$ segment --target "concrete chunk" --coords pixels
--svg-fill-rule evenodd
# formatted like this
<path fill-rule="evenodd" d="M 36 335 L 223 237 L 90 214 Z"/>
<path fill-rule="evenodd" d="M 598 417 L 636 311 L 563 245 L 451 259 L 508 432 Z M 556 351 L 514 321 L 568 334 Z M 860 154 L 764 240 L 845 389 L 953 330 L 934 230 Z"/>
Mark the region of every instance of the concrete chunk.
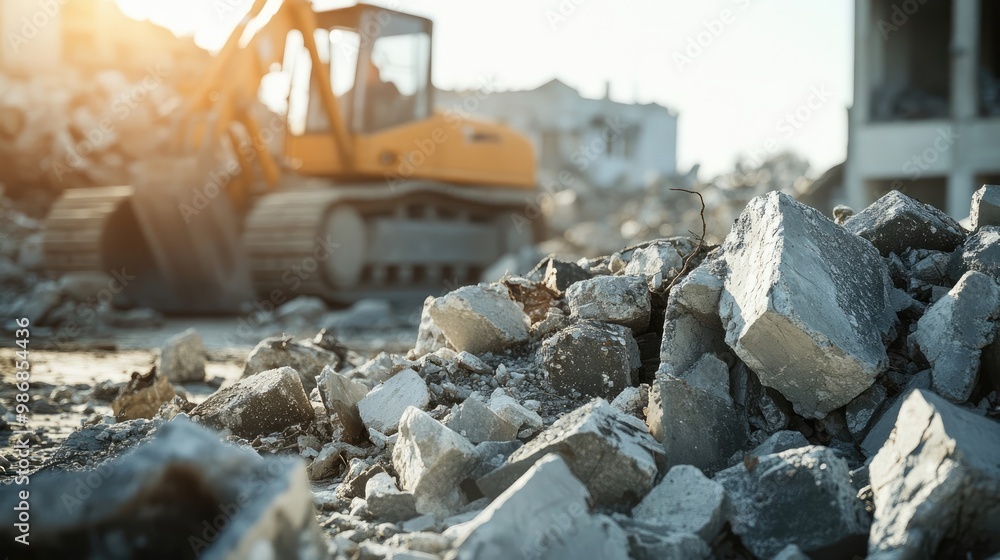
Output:
<path fill-rule="evenodd" d="M 800 432 L 787 430 L 783 430 L 775 433 L 770 436 L 763 442 L 751 451 L 752 456 L 760 457 L 793 449 L 796 449 L 810 445 L 807 439 Z"/>
<path fill-rule="evenodd" d="M 463 287 L 433 301 L 428 310 L 429 317 L 440 330 L 455 350 L 478 354 L 501 351 L 528 339 L 529 320 L 521 307 L 511 299 L 508 289 L 499 283 Z"/>
<path fill-rule="evenodd" d="M 365 488 L 365 499 L 369 513 L 379 520 L 394 523 L 405 521 L 417 516 L 414 498 L 412 494 L 398 490 L 391 476 L 384 472 L 380 472 L 371 477 L 368 481 Z"/>
<path fill-rule="evenodd" d="M 666 528 L 671 531 L 694 533 L 707 542 L 712 542 L 726 522 L 723 507 L 725 503 L 725 491 L 720 484 L 708 478 L 696 467 L 689 465 L 679 465 L 670 469 L 664 478 L 632 511 L 632 518 L 646 525 Z"/>
<path fill-rule="evenodd" d="M 1000 284 L 1000 226 L 984 226 L 968 238 L 958 253 L 957 262 L 957 273 L 953 272 L 953 277 L 957 277 L 968 271 L 977 271 L 988 275 Z"/>
<path fill-rule="evenodd" d="M 201 382 L 205 377 L 205 360 L 206 354 L 204 345 L 200 336 L 196 330 L 191 328 L 168 339 L 161 353 L 159 371 L 174 383 Z"/>
<path fill-rule="evenodd" d="M 281 431 L 290 426 L 315 421 L 315 413 L 302 385 L 300 376 L 293 368 L 283 367 L 254 375 L 215 393 L 191 411 L 192 416 L 200 417 L 202 422 L 217 429 L 228 429 L 235 435 L 251 440 L 258 436 L 265 436 L 271 433 Z"/>
<path fill-rule="evenodd" d="M 708 258 L 670 290 L 665 315 L 660 350 L 660 365 L 657 373 L 677 375 L 688 370 L 707 352 L 722 357 L 730 352 L 725 342 L 726 331 L 720 319 L 718 310 L 726 272 L 725 263 L 720 257 Z"/>
<path fill-rule="evenodd" d="M 471 443 L 476 444 L 488 441 L 509 441 L 515 439 L 517 435 L 517 427 L 498 415 L 484 404 L 475 398 L 468 398 L 454 410 L 446 425 L 451 429 L 467 438 Z"/>
<path fill-rule="evenodd" d="M 512 424 L 519 430 L 523 428 L 534 430 L 539 429 L 543 427 L 543 419 L 535 412 L 527 409 L 510 396 L 502 389 L 498 388 L 493 394 L 490 399 L 489 408 L 499 416 Z"/>
<path fill-rule="evenodd" d="M 457 559 L 507 558 L 512 557 L 565 559 L 590 558 L 628 559 L 628 543 L 626 533 L 607 517 L 590 515 L 588 504 L 588 488 L 577 479 L 563 458 L 550 453 L 539 460 L 469 523 L 455 528 Z"/>
<path fill-rule="evenodd" d="M 891 283 L 885 263 L 870 243 L 845 231 L 815 210 L 797 202 L 785 194 L 774 192 L 751 200 L 722 246 L 730 270 L 720 302 L 720 313 L 727 330 L 726 342 L 757 375 L 763 385 L 775 388 L 792 403 L 797 413 L 810 418 L 821 418 L 863 392 L 889 364 L 883 340 L 891 334 L 895 320 L 890 298 Z"/>
<path fill-rule="evenodd" d="M 847 220 L 844 225 L 845 229 L 870 241 L 884 257 L 891 253 L 901 255 L 909 248 L 951 252 L 965 240 L 965 231 L 960 224 L 943 212 L 932 206 L 924 204 L 897 191 L 891 191 L 864 210 Z"/>
<path fill-rule="evenodd" d="M 242 375 L 244 379 L 261 372 L 283 367 L 293 368 L 300 376 L 302 384 L 307 392 L 318 386 L 316 379 L 326 365 L 336 366 L 340 360 L 334 353 L 307 342 L 294 341 L 291 337 L 269 337 L 258 343 L 249 356 Z"/>
<path fill-rule="evenodd" d="M 477 480 L 477 484 L 487 497 L 496 497 L 527 471 L 540 458 L 549 453 L 562 455 L 572 471 L 589 490 L 597 504 L 604 506 L 629 506 L 634 504 L 651 489 L 658 470 L 657 463 L 662 457 L 662 448 L 648 433 L 640 421 L 613 408 L 604 399 L 597 399 L 564 416 L 523 447 L 513 453 L 500 468 Z"/>
<path fill-rule="evenodd" d="M 475 447 L 467 440 L 417 408 L 410 406 L 404 413 L 399 425 L 399 437 L 393 449 L 392 457 L 393 465 L 398 473 L 402 488 L 413 493 L 418 513 L 433 514 L 443 518 L 452 513 L 464 504 L 464 497 L 459 485 L 475 467 L 479 458 Z"/>
<path fill-rule="evenodd" d="M 538 359 L 554 388 L 562 394 L 569 395 L 575 392 L 584 395 L 612 398 L 632 383 L 632 372 L 640 367 L 639 349 L 634 337 L 626 327 L 595 322 L 583 322 L 566 328 L 544 340 L 538 352 Z"/>
<path fill-rule="evenodd" d="M 570 286 L 565 294 L 571 313 L 571 318 L 578 320 L 590 320 L 622 325 L 637 331 L 644 330 L 649 325 L 651 308 L 650 294 L 644 277 L 634 276 L 600 276 L 595 278 L 579 281 Z"/>
<path fill-rule="evenodd" d="M 745 417 L 736 410 L 729 394 L 728 367 L 713 355 L 707 354 L 690 369 L 679 377 L 659 373 L 651 388 L 647 417 L 647 422 L 651 435 L 663 444 L 667 466 L 686 464 L 711 472 L 727 466 L 728 459 L 747 445 L 748 429 Z"/>
<path fill-rule="evenodd" d="M 733 532 L 740 537 L 744 545 L 758 557 L 769 558 L 790 544 L 797 544 L 806 554 L 840 544 L 845 546 L 834 557 L 852 557 L 851 539 L 867 535 L 869 524 L 863 504 L 855 495 L 847 464 L 827 447 L 811 446 L 760 457 L 757 464 L 742 463 L 718 473 L 715 478 L 725 489 L 730 499 L 729 519 Z"/>
<path fill-rule="evenodd" d="M 386 381 L 373 388 L 366 396 L 357 403 L 360 416 L 366 427 L 388 435 L 395 432 L 405 411 L 411 406 L 421 410 L 426 409 L 430 401 L 430 395 L 426 385 L 417 372 L 411 369 L 407 369 L 398 373 Z"/>
<path fill-rule="evenodd" d="M 900 410 L 893 434 L 871 462 L 870 477 L 876 510 L 869 541 L 869 558 L 956 557 L 1000 551 L 1000 427 L 996 422 L 960 408 L 929 392 L 917 389 L 907 397 Z M 948 553 L 940 548 L 944 539 L 950 540 Z"/>
<path fill-rule="evenodd" d="M 123 387 L 111 404 L 113 413 L 117 421 L 135 420 L 140 418 L 151 419 L 156 415 L 162 405 L 171 401 L 176 394 L 168 379 L 154 368 L 145 374 L 133 372 L 127 385 Z"/>
<path fill-rule="evenodd" d="M 861 441 L 864 437 L 876 414 L 881 408 L 887 397 L 887 390 L 881 385 L 876 383 L 848 404 L 845 413 L 848 430 L 856 441 Z"/>
<path fill-rule="evenodd" d="M 1000 185 L 984 185 L 973 194 L 971 205 L 970 220 L 971 227 L 975 232 L 984 226 L 1000 226 Z"/>
<path fill-rule="evenodd" d="M 963 402 L 969 399 L 978 380 L 982 350 L 995 340 L 997 328 L 996 322 L 1000 315 L 1000 286 L 987 275 L 971 270 L 964 275 L 948 294 L 932 305 L 918 322 L 916 331 L 910 340 L 919 348 L 930 364 L 933 387 L 937 393 L 955 402 Z"/>

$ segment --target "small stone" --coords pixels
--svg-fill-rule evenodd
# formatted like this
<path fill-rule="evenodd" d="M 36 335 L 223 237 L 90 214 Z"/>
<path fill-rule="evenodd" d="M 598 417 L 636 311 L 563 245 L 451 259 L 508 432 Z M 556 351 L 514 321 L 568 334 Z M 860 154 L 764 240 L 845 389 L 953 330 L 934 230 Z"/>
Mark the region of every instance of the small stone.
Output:
<path fill-rule="evenodd" d="M 129 382 L 120 392 L 111 404 L 112 410 L 117 421 L 135 420 L 140 418 L 149 419 L 154 417 L 162 405 L 171 401 L 176 395 L 173 388 L 165 375 L 159 374 L 154 367 L 150 372 L 143 374 L 136 372 L 132 374 Z M 41 403 L 33 403 L 32 408 L 38 413 Z M 51 412 L 58 412 L 57 408 Z"/>
<path fill-rule="evenodd" d="M 983 226 L 1000 226 L 1000 186 L 996 185 L 985 185 L 973 194 L 971 206 L 970 219 L 971 228 L 975 231 L 979 231 Z"/>
<path fill-rule="evenodd" d="M 352 458 L 361 457 L 366 454 L 365 450 L 343 442 L 332 442 L 323 446 L 318 455 L 309 466 L 309 477 L 313 480 L 318 480 L 336 476 L 342 472 Z"/>
<path fill-rule="evenodd" d="M 523 428 L 535 430 L 542 428 L 543 424 L 542 418 L 535 412 L 519 404 L 514 398 L 510 396 L 502 389 L 497 389 L 491 396 L 489 404 L 489 408 L 499 416 L 514 425 L 517 430 Z"/>
<path fill-rule="evenodd" d="M 201 382 L 205 377 L 205 361 L 206 353 L 201 337 L 195 329 L 191 328 L 167 340 L 161 354 L 159 371 L 174 383 Z"/>
<path fill-rule="evenodd" d="M 365 426 L 387 435 L 395 432 L 406 409 L 411 406 L 424 411 L 430 402 L 430 396 L 426 384 L 414 370 L 408 369 L 402 371 L 383 383 L 372 389 L 358 404 L 359 413 Z"/>
<path fill-rule="evenodd" d="M 632 384 L 632 372 L 641 367 L 638 346 L 630 331 L 623 326 L 592 322 L 582 322 L 562 330 L 543 341 L 538 353 L 538 358 L 552 385 L 561 395 L 572 395 L 574 391 L 584 395 L 612 398 Z"/>
<path fill-rule="evenodd" d="M 523 309 L 511 299 L 507 288 L 499 284 L 482 284 L 475 286 L 466 286 L 434 300 L 428 310 L 429 317 L 444 335 L 451 346 L 457 350 L 480 354 L 488 352 L 498 352 L 528 340 L 529 320 Z"/>
<path fill-rule="evenodd" d="M 995 281 L 1000 283 L 1000 226 L 983 226 L 975 233 L 969 236 L 965 243 L 957 253 L 956 261 L 952 275 L 957 278 L 968 271 L 977 271 L 988 275 Z"/>
<path fill-rule="evenodd" d="M 228 429 L 235 435 L 249 440 L 283 430 L 292 425 L 315 422 L 315 413 L 302 385 L 300 375 L 293 368 L 283 367 L 253 375 L 215 393 L 191 411 L 192 417 L 200 417 L 202 423 L 218 429 Z"/>
<path fill-rule="evenodd" d="M 516 438 L 518 427 L 498 415 L 492 410 L 475 398 L 469 398 L 453 411 L 447 423 L 447 427 L 464 436 L 473 444 L 489 441 L 509 441 Z"/>
<path fill-rule="evenodd" d="M 288 366 L 300 374 L 302 385 L 307 392 L 318 386 L 316 379 L 326 365 L 336 366 L 340 360 L 334 353 L 318 347 L 308 342 L 300 342 L 294 341 L 289 337 L 271 337 L 263 340 L 256 346 L 249 356 L 242 375 L 243 380 L 258 373 Z"/>
<path fill-rule="evenodd" d="M 413 493 L 418 512 L 446 516 L 461 506 L 465 500 L 459 485 L 475 467 L 479 458 L 475 448 L 469 441 L 440 423 L 425 412 L 411 406 L 404 413 L 399 425 L 399 436 L 392 453 L 393 465 L 398 473 L 402 488 Z"/>
<path fill-rule="evenodd" d="M 480 375 L 492 375 L 494 372 L 492 368 L 475 355 L 463 350 L 456 355 L 456 362 L 462 367 L 467 370 Z"/>
<path fill-rule="evenodd" d="M 570 317 L 575 320 L 596 321 L 622 325 L 637 331 L 645 330 L 649 325 L 651 309 L 650 294 L 644 277 L 631 276 L 601 276 L 572 284 L 566 292 L 566 297 L 571 313 Z"/>
<path fill-rule="evenodd" d="M 375 475 L 367 481 L 365 492 L 365 500 L 367 504 L 369 513 L 377 519 L 394 523 L 409 520 L 417 515 L 414 498 L 412 494 L 398 490 L 391 476 L 383 472 Z"/>
<path fill-rule="evenodd" d="M 542 282 L 551 289 L 561 293 L 577 282 L 589 279 L 591 275 L 576 263 L 560 261 L 560 260 L 550 257 L 538 265 L 545 264 L 544 271 L 542 275 Z"/>
<path fill-rule="evenodd" d="M 694 533 L 707 542 L 712 542 L 721 530 L 726 521 L 723 509 L 725 502 L 725 492 L 722 485 L 708 478 L 696 467 L 689 465 L 678 465 L 669 470 L 662 481 L 632 510 L 632 518 L 648 526 L 662 527 L 670 531 Z"/>
<path fill-rule="evenodd" d="M 849 403 L 846 408 L 846 414 L 847 428 L 856 441 L 862 441 L 870 425 L 887 397 L 887 390 L 880 384 L 876 383 Z"/>

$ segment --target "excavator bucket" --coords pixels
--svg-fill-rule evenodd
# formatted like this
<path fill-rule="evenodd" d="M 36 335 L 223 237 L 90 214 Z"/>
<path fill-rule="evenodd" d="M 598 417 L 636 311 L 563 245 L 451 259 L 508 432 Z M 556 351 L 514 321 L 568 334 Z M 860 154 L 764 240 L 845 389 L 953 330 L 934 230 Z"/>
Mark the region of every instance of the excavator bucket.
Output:
<path fill-rule="evenodd" d="M 67 192 L 54 206 L 48 218 L 44 248 L 48 269 L 59 272 L 99 272 L 118 279 L 124 286 L 124 292 L 137 304 L 169 313 L 223 313 L 236 311 L 253 296 L 246 262 L 239 238 L 240 224 L 222 185 L 210 199 L 204 192 L 208 174 L 200 172 L 197 157 L 159 157 L 141 163 L 133 175 L 142 179 L 133 186 L 75 189 Z"/>

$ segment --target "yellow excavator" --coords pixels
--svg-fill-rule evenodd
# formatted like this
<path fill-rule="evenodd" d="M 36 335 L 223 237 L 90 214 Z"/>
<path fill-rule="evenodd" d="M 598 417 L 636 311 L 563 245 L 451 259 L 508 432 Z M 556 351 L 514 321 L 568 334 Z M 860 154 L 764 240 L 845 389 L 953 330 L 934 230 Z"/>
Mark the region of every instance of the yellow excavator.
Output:
<path fill-rule="evenodd" d="M 138 304 L 169 312 L 230 312 L 255 299 L 277 304 L 299 295 L 316 295 L 332 302 L 349 302 L 364 297 L 393 297 L 438 293 L 448 287 L 477 281 L 483 269 L 503 254 L 535 241 L 541 224 L 524 219 L 524 208 L 535 196 L 535 160 L 529 140 L 503 125 L 472 120 L 454 111 L 435 111 L 431 81 L 432 22 L 425 18 L 367 4 L 317 12 L 307 0 L 257 0 L 216 56 L 205 80 L 173 117 L 174 143 L 170 153 L 139 164 L 136 185 L 70 189 L 54 205 L 48 217 L 44 247 L 47 268 L 55 272 L 96 271 L 126 279 L 125 292 Z M 257 109 L 262 80 L 285 84 L 285 114 L 265 123 Z M 266 145 L 279 134 L 284 157 L 274 157 Z"/>

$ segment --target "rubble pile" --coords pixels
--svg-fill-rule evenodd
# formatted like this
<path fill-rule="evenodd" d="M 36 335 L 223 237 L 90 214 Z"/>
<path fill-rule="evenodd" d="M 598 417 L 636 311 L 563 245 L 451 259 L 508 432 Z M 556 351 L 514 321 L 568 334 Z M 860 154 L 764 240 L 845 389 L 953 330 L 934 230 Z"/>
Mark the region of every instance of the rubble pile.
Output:
<path fill-rule="evenodd" d="M 53 489 L 41 496 L 54 500 L 79 477 L 111 470 L 87 516 L 59 513 L 32 519 L 35 531 L 60 537 L 67 545 L 129 556 L 160 545 L 174 557 L 203 553 L 217 558 L 286 557 L 381 558 L 837 558 L 989 557 L 1000 552 L 1000 340 L 1000 259 L 994 255 L 1000 224 L 990 202 L 1000 197 L 1000 187 L 986 187 L 975 198 L 971 233 L 937 210 L 894 192 L 840 224 L 779 192 L 753 198 L 720 246 L 681 236 L 653 241 L 602 257 L 570 263 L 549 257 L 524 276 L 463 288 L 424 302 L 416 346 L 405 355 L 382 353 L 365 362 L 351 360 L 322 334 L 313 341 L 266 339 L 249 355 L 242 379 L 192 408 L 171 398 L 152 418 L 86 426 L 67 441 L 63 459 L 41 469 Z M 185 332 L 161 356 L 162 381 L 204 377 L 201 342 Z M 141 541 L 129 517 L 161 511 L 156 541 Z M 241 489 L 251 497 L 234 508 L 225 527 L 213 525 Z M 17 497 L 5 487 L 0 498 L 11 512 Z M 186 500 L 173 491 L 184 483 Z"/>

